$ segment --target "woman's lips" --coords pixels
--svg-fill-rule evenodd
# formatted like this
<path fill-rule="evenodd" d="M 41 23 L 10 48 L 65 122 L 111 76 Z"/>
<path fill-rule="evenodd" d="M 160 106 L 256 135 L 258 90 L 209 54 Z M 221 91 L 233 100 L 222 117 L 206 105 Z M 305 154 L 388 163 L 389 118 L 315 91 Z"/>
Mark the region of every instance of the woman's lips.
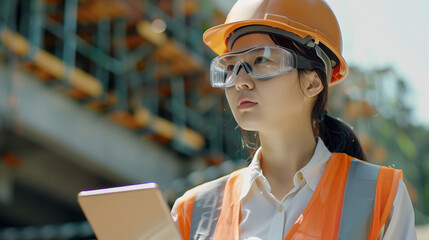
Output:
<path fill-rule="evenodd" d="M 251 107 L 257 104 L 256 102 L 248 101 L 243 101 L 238 105 L 238 109 L 246 109 Z"/>

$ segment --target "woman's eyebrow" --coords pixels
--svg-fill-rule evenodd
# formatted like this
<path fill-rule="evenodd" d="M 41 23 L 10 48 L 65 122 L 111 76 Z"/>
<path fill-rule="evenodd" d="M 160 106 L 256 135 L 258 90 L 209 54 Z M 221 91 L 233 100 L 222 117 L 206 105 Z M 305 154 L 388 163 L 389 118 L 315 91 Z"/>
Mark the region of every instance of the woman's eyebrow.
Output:
<path fill-rule="evenodd" d="M 225 59 L 225 62 L 228 62 L 226 63 L 231 62 L 235 62 L 239 59 L 237 58 L 241 58 L 241 55 L 232 55 L 234 56 L 230 56 Z"/>
<path fill-rule="evenodd" d="M 235 62 L 239 60 L 240 59 L 246 60 L 255 56 L 259 56 L 261 55 L 266 56 L 265 51 L 262 53 L 261 49 L 257 49 L 250 51 L 244 50 L 242 51 L 238 54 L 230 56 L 226 59 L 226 62 L 232 61 Z M 270 51 L 268 55 L 269 57 L 270 53 Z"/>

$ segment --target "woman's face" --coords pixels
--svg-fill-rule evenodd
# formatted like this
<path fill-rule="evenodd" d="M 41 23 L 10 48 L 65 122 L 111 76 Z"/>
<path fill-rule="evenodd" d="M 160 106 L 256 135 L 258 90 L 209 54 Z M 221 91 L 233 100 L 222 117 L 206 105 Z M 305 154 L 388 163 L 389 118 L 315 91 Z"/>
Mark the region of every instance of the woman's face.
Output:
<path fill-rule="evenodd" d="M 235 86 L 225 89 L 226 96 L 230 107 L 235 118 L 239 126 L 245 130 L 254 131 L 262 131 L 279 130 L 282 128 L 298 127 L 308 123 L 310 117 L 311 107 L 307 105 L 306 97 L 301 88 L 297 69 L 292 72 L 265 80 L 256 80 L 251 77 L 242 69 L 238 74 L 235 81 Z M 231 51 L 237 51 L 247 49 L 257 45 L 275 45 L 268 34 L 249 34 L 240 38 L 235 42 Z"/>

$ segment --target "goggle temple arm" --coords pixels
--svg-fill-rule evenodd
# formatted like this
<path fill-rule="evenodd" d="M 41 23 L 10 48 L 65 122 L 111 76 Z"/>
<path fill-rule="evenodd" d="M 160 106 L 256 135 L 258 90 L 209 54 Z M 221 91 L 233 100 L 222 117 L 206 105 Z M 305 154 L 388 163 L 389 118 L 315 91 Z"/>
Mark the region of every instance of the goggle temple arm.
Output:
<path fill-rule="evenodd" d="M 332 75 L 332 66 L 331 61 L 328 55 L 321 49 L 319 45 L 317 45 L 315 46 L 316 54 L 324 63 L 325 67 L 325 71 L 327 78 L 328 84 L 330 83 Z"/>
<path fill-rule="evenodd" d="M 310 60 L 305 57 L 300 55 L 296 55 L 297 59 L 297 69 L 306 70 L 311 70 L 318 69 L 326 73 L 326 71 L 325 66 L 317 62 Z"/>

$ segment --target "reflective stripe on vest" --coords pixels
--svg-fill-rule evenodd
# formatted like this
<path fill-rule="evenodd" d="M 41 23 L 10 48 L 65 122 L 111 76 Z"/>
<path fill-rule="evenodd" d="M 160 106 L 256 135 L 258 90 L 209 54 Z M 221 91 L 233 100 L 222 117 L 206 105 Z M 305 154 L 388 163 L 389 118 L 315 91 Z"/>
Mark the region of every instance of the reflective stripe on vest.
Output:
<path fill-rule="evenodd" d="M 213 236 L 216 225 L 220 215 L 221 210 L 221 206 L 225 185 L 229 177 L 229 175 L 215 181 L 209 183 L 202 189 L 196 194 L 193 206 L 192 219 L 190 234 L 190 240 L 198 240 L 209 239 L 210 236 Z"/>
<path fill-rule="evenodd" d="M 399 179 L 402 175 L 401 171 L 371 164 L 356 160 L 344 154 L 333 153 L 314 193 L 308 205 L 289 232 L 284 240 L 315 239 L 376 239 L 381 228 L 384 224 L 387 215 L 392 207 Z M 209 183 L 198 189 L 194 199 L 189 197 L 190 203 L 193 207 L 189 239 L 193 240 L 214 239 L 212 240 L 239 239 L 240 207 L 239 199 L 241 188 L 243 171 L 239 170 L 227 176 Z"/>
<path fill-rule="evenodd" d="M 338 238 L 340 240 L 355 240 L 366 239 L 368 235 L 371 223 L 372 215 L 374 207 L 377 179 L 380 170 L 380 166 L 370 164 L 353 159 L 349 168 L 345 189 L 342 209 L 341 220 Z"/>

